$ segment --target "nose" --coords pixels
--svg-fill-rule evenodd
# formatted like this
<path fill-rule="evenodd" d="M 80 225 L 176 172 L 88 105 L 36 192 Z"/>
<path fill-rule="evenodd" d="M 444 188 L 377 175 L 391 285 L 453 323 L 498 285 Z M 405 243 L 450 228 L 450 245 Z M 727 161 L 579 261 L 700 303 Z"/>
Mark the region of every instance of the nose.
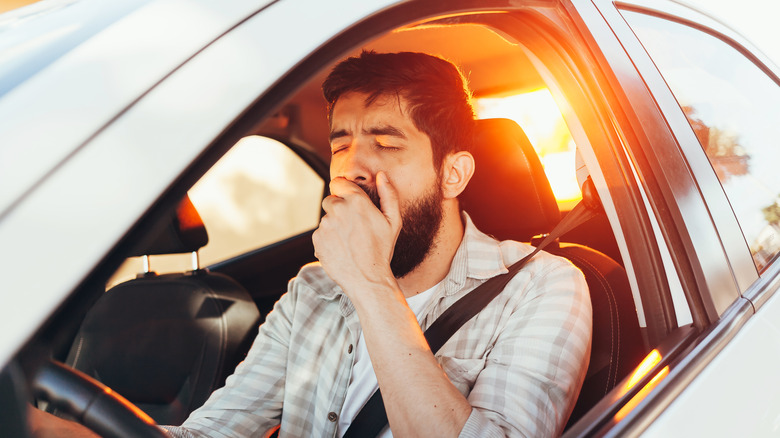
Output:
<path fill-rule="evenodd" d="M 352 141 L 354 142 L 345 150 L 333 156 L 331 160 L 331 178 L 342 177 L 357 183 L 368 183 L 373 184 L 373 176 L 370 153 L 356 141 Z"/>

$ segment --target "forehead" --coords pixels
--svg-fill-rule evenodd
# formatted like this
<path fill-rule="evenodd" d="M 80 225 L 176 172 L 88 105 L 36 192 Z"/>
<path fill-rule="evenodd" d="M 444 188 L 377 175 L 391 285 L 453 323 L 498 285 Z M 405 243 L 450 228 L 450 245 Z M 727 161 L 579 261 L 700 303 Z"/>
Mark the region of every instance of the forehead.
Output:
<path fill-rule="evenodd" d="M 371 95 L 367 93 L 357 92 L 349 92 L 339 97 L 334 105 L 331 117 L 331 125 L 338 122 L 348 122 L 353 119 L 365 119 L 365 121 L 381 122 L 383 120 L 387 122 L 391 121 L 412 123 L 411 117 L 407 109 L 407 103 L 404 98 L 396 95 L 383 94 L 371 99 Z"/>

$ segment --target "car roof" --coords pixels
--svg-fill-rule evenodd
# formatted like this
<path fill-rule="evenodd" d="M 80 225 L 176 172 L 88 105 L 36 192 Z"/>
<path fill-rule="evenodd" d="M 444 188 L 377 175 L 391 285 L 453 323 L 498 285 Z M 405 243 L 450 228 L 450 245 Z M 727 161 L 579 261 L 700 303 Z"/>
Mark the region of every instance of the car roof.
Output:
<path fill-rule="evenodd" d="M 99 2 L 87 0 L 57 0 L 37 3 L 0 15 L 0 57 L 0 97 L 24 82 L 49 65 L 147 1 L 148 0 L 124 0 L 113 2 Z"/>
<path fill-rule="evenodd" d="M 238 23 L 269 3 L 232 0 L 216 3 L 203 0 L 119 0 L 108 2 L 97 0 L 67 0 L 33 5 L 0 16 L 0 34 L 3 38 L 0 49 L 0 118 L 0 202 L 0 220 L 30 190 L 50 172 L 77 151 L 80 146 L 166 76 Z"/>
<path fill-rule="evenodd" d="M 109 2 L 98 0 L 79 0 L 26 19 L 21 11 L 13 14 L 14 26 L 4 14 L 3 40 L 12 35 L 0 56 L 13 60 L 15 65 L 2 72 L 22 74 L 0 97 L 0 225 L 0 240 L 11 239 L 20 231 L 13 224 L 23 222 L 32 234 L 40 223 L 18 212 L 33 195 L 70 162 L 111 123 L 131 108 L 166 77 L 243 20 L 261 10 L 270 3 L 245 0 L 210 1 L 206 0 L 120 0 Z M 14 328 L 0 346 L 0 359 L 4 362 L 39 325 L 45 315 L 58 305 L 59 292 L 48 291 L 32 300 L 29 294 L 8 287 L 2 294 L 7 323 Z M 80 26 L 79 22 L 88 28 L 66 44 L 50 41 L 37 47 L 30 42 L 38 41 L 49 30 Z M 29 259 L 12 247 L 1 256 L 12 272 L 14 258 Z M 48 211 L 35 211 L 39 219 L 46 217 L 56 222 L 58 214 L 51 205 Z M 86 19 L 82 7 L 99 16 Z M 43 53 L 39 66 L 32 62 Z M 47 241 L 37 233 L 37 239 Z M 113 3 L 105 7 L 99 3 Z M 71 193 L 77 199 L 80 193 Z"/>

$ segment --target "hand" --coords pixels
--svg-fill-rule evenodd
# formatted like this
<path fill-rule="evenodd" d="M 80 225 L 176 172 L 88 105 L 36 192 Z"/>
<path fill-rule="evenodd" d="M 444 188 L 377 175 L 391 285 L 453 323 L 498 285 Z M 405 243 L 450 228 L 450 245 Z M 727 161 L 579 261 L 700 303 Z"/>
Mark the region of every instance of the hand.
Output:
<path fill-rule="evenodd" d="M 315 254 L 328 274 L 343 290 L 351 299 L 355 299 L 354 292 L 376 284 L 385 284 L 390 280 L 395 281 L 390 266 L 394 248 L 402 223 L 397 193 L 384 172 L 378 172 L 376 176 L 377 193 L 380 199 L 380 209 L 376 208 L 366 193 L 356 184 L 342 177 L 334 178 L 330 183 L 331 194 L 322 203 L 325 214 L 313 236 Z"/>
<path fill-rule="evenodd" d="M 99 436 L 84 426 L 77 423 L 65 420 L 40 410 L 32 406 L 28 406 L 28 422 L 32 436 L 38 438 L 52 437 L 99 438 Z"/>

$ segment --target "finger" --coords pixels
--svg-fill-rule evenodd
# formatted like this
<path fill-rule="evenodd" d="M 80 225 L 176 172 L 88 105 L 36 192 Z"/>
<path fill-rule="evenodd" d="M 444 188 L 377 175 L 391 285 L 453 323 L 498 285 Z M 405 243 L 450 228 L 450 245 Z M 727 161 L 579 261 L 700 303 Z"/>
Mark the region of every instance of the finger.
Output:
<path fill-rule="evenodd" d="M 326 214 L 331 213 L 333 208 L 334 204 L 342 200 L 342 198 L 338 196 L 334 195 L 328 195 L 328 196 L 324 198 L 321 205 L 323 210 Z"/>
<path fill-rule="evenodd" d="M 351 194 L 365 194 L 361 188 L 355 183 L 343 177 L 336 177 L 331 180 L 329 184 L 330 193 L 333 195 L 344 196 Z"/>
<path fill-rule="evenodd" d="M 319 251 L 318 253 L 319 243 L 320 238 L 319 227 L 312 235 L 312 242 L 314 249 L 314 256 L 318 261 L 319 259 Z"/>
<path fill-rule="evenodd" d="M 378 172 L 376 177 L 377 183 L 377 189 L 380 199 L 380 208 L 383 213 L 391 224 L 395 227 L 400 228 L 401 224 L 401 218 L 400 209 L 397 191 L 391 183 L 384 171 Z"/>

